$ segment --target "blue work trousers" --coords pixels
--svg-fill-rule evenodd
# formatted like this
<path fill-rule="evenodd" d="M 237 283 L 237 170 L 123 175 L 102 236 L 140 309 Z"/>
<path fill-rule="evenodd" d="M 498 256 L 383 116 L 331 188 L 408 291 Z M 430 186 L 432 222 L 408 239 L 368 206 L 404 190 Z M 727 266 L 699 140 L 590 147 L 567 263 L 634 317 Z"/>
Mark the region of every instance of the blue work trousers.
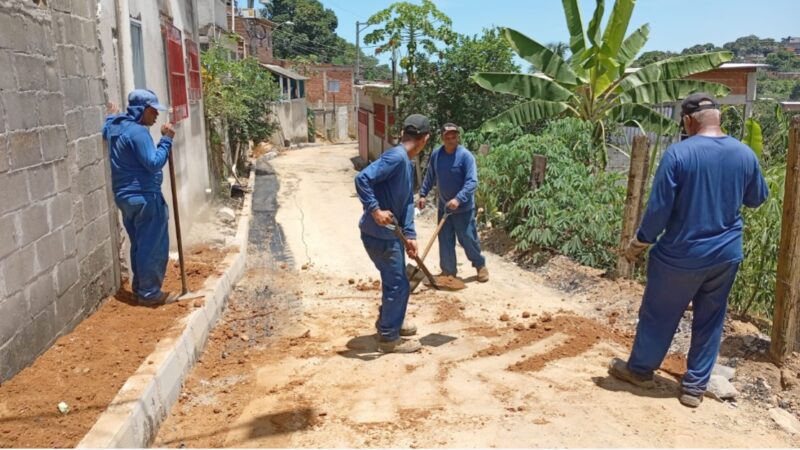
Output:
<path fill-rule="evenodd" d="M 133 291 L 141 300 L 153 300 L 162 297 L 161 289 L 165 275 L 168 260 L 169 244 L 168 221 L 169 215 L 166 203 L 161 193 L 140 193 L 115 198 L 116 203 L 122 213 L 123 224 L 130 238 L 131 251 L 130 256 L 133 275 L 132 285 Z"/>
<path fill-rule="evenodd" d="M 642 377 L 650 377 L 663 362 L 684 312 L 691 301 L 693 306 L 692 333 L 687 362 L 688 369 L 682 380 L 682 391 L 697 396 L 702 395 L 705 391 L 718 354 L 727 306 L 727 298 L 734 282 L 740 262 L 722 263 L 706 269 L 689 271 L 675 269 L 650 256 L 647 270 L 647 283 L 639 313 L 639 323 L 628 365 L 630 371 Z"/>
<path fill-rule="evenodd" d="M 463 248 L 473 267 L 478 268 L 484 267 L 486 263 L 481 251 L 477 231 L 477 226 L 475 216 L 475 208 L 466 212 L 450 215 L 443 226 L 438 237 L 440 258 L 440 267 L 443 274 L 455 276 L 457 272 L 456 245 L 456 237 Z M 440 222 L 444 212 L 439 208 L 438 213 L 438 219 Z"/>
<path fill-rule="evenodd" d="M 409 281 L 407 277 L 405 266 L 405 250 L 401 240 L 385 240 L 362 234 L 362 241 L 369 256 L 380 273 L 382 286 L 382 300 L 379 317 L 377 324 L 377 331 L 384 341 L 392 341 L 400 338 L 400 330 L 403 323 L 407 308 L 409 296 Z"/>

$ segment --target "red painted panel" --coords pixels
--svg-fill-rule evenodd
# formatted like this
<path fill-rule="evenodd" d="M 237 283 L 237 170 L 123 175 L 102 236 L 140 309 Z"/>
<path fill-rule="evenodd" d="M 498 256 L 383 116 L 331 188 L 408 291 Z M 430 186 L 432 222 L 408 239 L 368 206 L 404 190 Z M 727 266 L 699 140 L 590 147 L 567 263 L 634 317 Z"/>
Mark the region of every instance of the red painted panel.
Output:
<path fill-rule="evenodd" d="M 166 49 L 171 102 L 171 106 L 173 110 L 172 117 L 172 122 L 178 122 L 188 117 L 188 105 L 183 47 L 181 36 L 181 31 L 171 24 L 165 24 L 164 30 L 166 45 Z"/>

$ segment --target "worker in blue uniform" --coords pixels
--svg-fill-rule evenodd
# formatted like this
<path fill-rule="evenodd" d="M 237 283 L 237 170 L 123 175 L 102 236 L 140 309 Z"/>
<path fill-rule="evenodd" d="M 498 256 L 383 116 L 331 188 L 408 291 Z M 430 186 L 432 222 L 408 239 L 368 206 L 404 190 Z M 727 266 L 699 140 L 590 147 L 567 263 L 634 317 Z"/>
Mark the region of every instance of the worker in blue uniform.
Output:
<path fill-rule="evenodd" d="M 419 193 L 418 205 L 421 210 L 425 208 L 427 196 L 435 184 L 438 192 L 438 218 L 440 222 L 445 213 L 450 213 L 438 236 L 439 244 L 440 267 L 444 276 L 457 276 L 456 237 L 463 248 L 467 257 L 477 272 L 477 281 L 487 283 L 489 276 L 486 261 L 482 255 L 477 231 L 475 201 L 475 192 L 478 186 L 477 167 L 473 154 L 459 143 L 460 135 L 458 126 L 452 123 L 446 123 L 442 130 L 443 145 L 432 152 L 424 180 Z"/>
<path fill-rule="evenodd" d="M 148 129 L 155 124 L 160 111 L 166 110 L 152 91 L 138 89 L 129 93 L 127 113 L 108 115 L 102 133 L 109 144 L 112 185 L 115 202 L 122 214 L 123 224 L 130 238 L 130 258 L 133 275 L 132 288 L 140 304 L 150 306 L 161 304 L 169 300 L 170 294 L 161 291 L 167 265 L 169 246 L 168 223 L 168 209 L 161 191 L 163 176 L 162 169 L 168 160 L 175 132 L 169 121 L 161 127 L 161 140 L 155 145 Z"/>
<path fill-rule="evenodd" d="M 411 258 L 417 254 L 416 232 L 414 222 L 414 193 L 413 189 L 414 171 L 412 161 L 426 145 L 430 137 L 430 125 L 427 117 L 414 113 L 404 120 L 401 144 L 389 149 L 356 176 L 355 186 L 364 211 L 359 223 L 362 241 L 367 253 L 380 273 L 382 285 L 382 301 L 376 326 L 377 330 L 378 350 L 384 353 L 409 353 L 419 351 L 422 347 L 418 340 L 407 338 L 416 334 L 416 327 L 404 321 L 409 297 L 409 281 L 406 274 L 404 250 Z M 390 227 L 396 221 L 409 242 L 406 248 Z"/>
<path fill-rule="evenodd" d="M 696 93 L 682 101 L 682 124 L 689 137 L 667 148 L 658 167 L 645 213 L 637 233 L 625 251 L 626 258 L 633 262 L 652 244 L 647 269 L 647 283 L 640 309 L 636 335 L 628 362 L 615 357 L 608 369 L 611 375 L 644 388 L 654 387 L 653 373 L 662 364 L 683 314 L 692 302 L 692 335 L 687 361 L 688 370 L 682 378 L 679 402 L 688 407 L 699 407 L 707 386 L 718 354 L 729 295 L 740 263 L 743 259 L 741 206 L 756 208 L 768 197 L 768 189 L 759 166 L 758 158 L 750 148 L 722 131 L 718 103 L 711 95 Z"/>

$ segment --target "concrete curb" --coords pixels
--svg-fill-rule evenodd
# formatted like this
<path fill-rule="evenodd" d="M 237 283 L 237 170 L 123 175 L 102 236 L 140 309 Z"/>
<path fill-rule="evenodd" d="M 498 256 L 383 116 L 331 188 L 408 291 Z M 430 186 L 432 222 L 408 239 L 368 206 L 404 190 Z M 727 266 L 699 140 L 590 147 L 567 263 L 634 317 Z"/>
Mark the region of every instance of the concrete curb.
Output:
<path fill-rule="evenodd" d="M 163 339 L 137 370 L 126 382 L 115 397 L 90 430 L 78 444 L 77 448 L 141 448 L 149 445 L 178 397 L 185 377 L 201 354 L 211 330 L 220 316 L 232 287 L 244 274 L 247 255 L 247 247 L 252 209 L 252 191 L 245 198 L 239 220 L 235 241 L 240 249 L 239 253 L 228 255 L 221 265 L 228 267 L 222 276 L 208 279 L 204 285 L 205 303 L 201 308 L 197 308 L 182 320 L 182 333 L 177 338 Z M 249 180 L 249 187 L 254 187 L 255 171 L 254 165 Z"/>

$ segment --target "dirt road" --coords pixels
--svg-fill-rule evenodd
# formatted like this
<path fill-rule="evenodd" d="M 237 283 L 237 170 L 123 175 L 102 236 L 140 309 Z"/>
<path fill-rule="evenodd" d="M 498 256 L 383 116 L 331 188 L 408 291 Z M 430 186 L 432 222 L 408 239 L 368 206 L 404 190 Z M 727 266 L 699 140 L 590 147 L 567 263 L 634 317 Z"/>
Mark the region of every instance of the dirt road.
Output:
<path fill-rule="evenodd" d="M 743 401 L 736 406 L 707 399 L 698 410 L 688 410 L 676 401 L 677 383 L 669 375 L 660 376 L 656 390 L 644 391 L 609 378 L 605 367 L 612 356 L 626 356 L 625 337 L 588 318 L 596 305 L 579 295 L 568 295 L 541 285 L 532 274 L 493 254 L 487 253 L 491 282 L 476 284 L 473 271 L 459 248 L 460 272 L 467 282 L 466 289 L 457 293 L 423 291 L 413 296 L 409 310 L 425 348 L 421 353 L 409 355 L 377 355 L 371 336 L 381 292 L 372 282 L 379 277 L 360 244 L 357 223 L 361 208 L 354 191 L 351 158 L 357 154 L 355 146 L 338 145 L 291 151 L 270 162 L 279 183 L 276 223 L 261 227 L 266 232 L 256 235 L 270 243 L 251 241 L 252 264 L 202 359 L 188 379 L 183 392 L 157 437 L 156 446 L 299 447 L 748 447 L 796 446 L 799 442 L 777 428 L 763 411 Z M 421 241 L 428 238 L 435 225 L 430 216 L 417 222 Z M 272 170 L 263 165 L 258 183 L 275 182 Z M 257 220 L 266 220 L 276 208 L 262 202 Z M 427 260 L 438 271 L 436 245 Z"/>

